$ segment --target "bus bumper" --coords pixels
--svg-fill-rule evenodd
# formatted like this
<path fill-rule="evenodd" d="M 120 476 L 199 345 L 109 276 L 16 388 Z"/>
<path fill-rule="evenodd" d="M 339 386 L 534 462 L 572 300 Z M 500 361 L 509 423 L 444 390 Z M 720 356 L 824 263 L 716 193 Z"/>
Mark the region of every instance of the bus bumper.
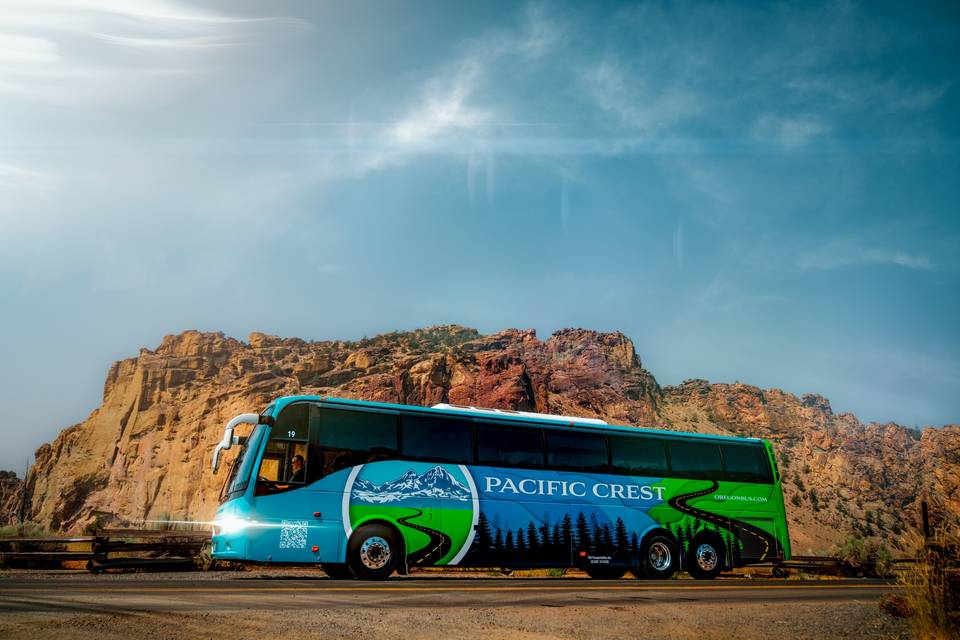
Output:
<path fill-rule="evenodd" d="M 219 560 L 232 560 L 237 561 L 250 559 L 250 539 L 251 529 L 254 525 L 243 509 L 237 509 L 235 504 L 229 503 L 218 510 L 214 523 L 214 530 L 212 538 L 212 558 Z"/>
<path fill-rule="evenodd" d="M 220 536 L 214 535 L 212 542 L 212 558 L 219 560 L 227 560 L 240 561 L 249 559 L 248 541 L 242 537 Z"/>

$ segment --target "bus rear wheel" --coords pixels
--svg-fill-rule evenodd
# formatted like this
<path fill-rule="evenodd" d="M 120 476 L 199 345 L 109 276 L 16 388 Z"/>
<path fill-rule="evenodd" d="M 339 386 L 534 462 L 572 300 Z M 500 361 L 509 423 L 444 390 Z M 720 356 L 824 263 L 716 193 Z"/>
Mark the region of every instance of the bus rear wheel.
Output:
<path fill-rule="evenodd" d="M 378 524 L 367 524 L 358 528 L 349 539 L 347 553 L 347 561 L 350 569 L 355 576 L 361 579 L 374 580 L 382 580 L 388 578 L 397 567 L 402 550 L 400 541 L 394 530 L 386 526 Z"/>
<path fill-rule="evenodd" d="M 328 577 L 332 579 L 339 580 L 353 579 L 355 577 L 348 565 L 337 563 L 321 563 L 321 568 Z"/>
<path fill-rule="evenodd" d="M 638 570 L 633 572 L 636 578 L 640 578 L 664 580 L 670 578 L 676 571 L 680 558 L 679 550 L 673 540 L 665 534 L 655 534 L 644 540 L 640 554 L 640 566 Z"/>
<path fill-rule="evenodd" d="M 710 535 L 702 535 L 694 538 L 689 547 L 687 562 L 687 571 L 694 579 L 715 579 L 723 570 L 725 559 L 725 553 L 723 545 L 719 543 L 717 537 Z"/>
<path fill-rule="evenodd" d="M 607 566 L 599 566 L 597 567 L 593 567 L 585 568 L 585 571 L 591 579 L 615 580 L 624 576 L 626 572 L 626 569 Z"/>

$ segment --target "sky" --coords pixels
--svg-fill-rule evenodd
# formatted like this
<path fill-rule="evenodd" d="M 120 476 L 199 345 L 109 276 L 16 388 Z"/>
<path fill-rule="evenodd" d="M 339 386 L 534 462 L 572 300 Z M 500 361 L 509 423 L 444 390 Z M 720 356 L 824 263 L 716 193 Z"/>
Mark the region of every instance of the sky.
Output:
<path fill-rule="evenodd" d="M 934 426 L 960 421 L 960 65 L 960 7 L 952 3 L 747 3 L 409 2 L 177 2 L 165 0 L 0 0 L 0 402 L 9 409 L 1 428 L 0 467 L 23 472 L 35 448 L 98 407 L 108 366 L 185 329 L 220 331 L 243 340 L 252 331 L 309 339 L 354 339 L 394 330 L 457 322 L 489 334 L 508 327 L 535 328 L 541 337 L 570 326 L 625 333 L 661 385 L 697 378 L 825 394 L 836 411 L 852 411 L 863 420 Z"/>

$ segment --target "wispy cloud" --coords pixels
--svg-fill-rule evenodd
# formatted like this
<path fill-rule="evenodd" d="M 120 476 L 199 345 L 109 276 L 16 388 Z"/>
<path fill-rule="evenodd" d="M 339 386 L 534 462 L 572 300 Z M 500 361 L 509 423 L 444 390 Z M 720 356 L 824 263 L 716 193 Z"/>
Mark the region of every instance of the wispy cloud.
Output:
<path fill-rule="evenodd" d="M 649 78 L 633 76 L 628 77 L 618 60 L 609 57 L 584 73 L 582 78 L 588 93 L 599 108 L 616 119 L 618 124 L 640 133 L 657 133 L 699 112 L 700 104 L 696 95 L 691 91 L 675 86 L 652 86 Z"/>
<path fill-rule="evenodd" d="M 51 0 L 9 0 L 0 6 L 0 96 L 31 103 L 85 105 L 129 104 L 139 97 L 155 96 L 171 88 L 169 78 L 177 76 L 187 77 L 204 72 L 213 61 L 211 55 L 218 49 L 250 42 L 258 31 L 272 24 L 301 27 L 308 26 L 305 21 L 286 18 L 233 16 L 163 0 L 132 0 L 124 3 L 105 0 L 77 0 L 70 2 Z M 157 82 L 158 76 L 167 78 L 167 82 Z"/>
<path fill-rule="evenodd" d="M 949 88 L 948 84 L 940 83 L 931 85 L 911 83 L 895 77 L 879 77 L 874 74 L 862 73 L 858 74 L 822 71 L 817 74 L 802 73 L 785 84 L 788 89 L 796 94 L 827 100 L 818 102 L 821 109 L 848 111 L 858 111 L 866 107 L 874 111 L 897 112 L 905 111 L 912 112 L 927 110 L 936 106 Z"/>
<path fill-rule="evenodd" d="M 497 88 L 496 78 L 491 76 L 494 69 L 504 64 L 525 64 L 549 54 L 563 39 L 563 29 L 543 4 L 529 4 L 519 26 L 514 30 L 495 30 L 467 43 L 463 53 L 448 69 L 429 79 L 416 102 L 389 130 L 389 138 L 401 147 L 412 148 L 461 134 L 475 139 L 518 123 L 500 107 L 492 106 L 495 100 L 488 94 Z"/>
<path fill-rule="evenodd" d="M 401 102 L 395 119 L 382 122 L 299 122 L 304 127 L 321 127 L 332 135 L 311 147 L 313 179 L 356 178 L 370 172 L 401 165 L 419 154 L 449 154 L 464 157 L 467 162 L 467 180 L 472 203 L 482 187 L 489 203 L 494 186 L 494 154 L 535 152 L 537 142 L 531 148 L 515 131 L 527 128 L 539 129 L 541 123 L 524 121 L 515 117 L 501 101 L 498 73 L 506 66 L 524 65 L 543 58 L 563 41 L 564 29 L 544 5 L 536 3 L 528 5 L 513 29 L 495 29 L 462 43 L 450 62 L 433 71 L 407 101 Z"/>
<path fill-rule="evenodd" d="M 790 302 L 790 298 L 783 295 L 759 291 L 751 291 L 744 288 L 726 275 L 718 273 L 705 285 L 693 291 L 692 299 L 695 305 L 712 312 L 724 312 L 742 309 L 759 304 L 777 304 Z"/>
<path fill-rule="evenodd" d="M 52 64 L 60 61 L 59 51 L 55 43 L 45 38 L 25 35 L 14 35 L 0 33 L 0 65 L 33 65 Z"/>
<path fill-rule="evenodd" d="M 935 264 L 929 256 L 919 253 L 912 253 L 904 250 L 867 246 L 856 240 L 840 240 L 797 254 L 796 266 L 802 270 L 829 270 L 846 267 L 877 265 L 890 265 L 914 270 L 931 271 L 935 269 Z"/>
<path fill-rule="evenodd" d="M 208 35 L 181 37 L 130 37 L 107 34 L 94 33 L 90 35 L 94 38 L 116 45 L 144 51 L 156 50 L 177 51 L 199 50 L 214 48 L 238 46 L 248 43 L 250 41 L 235 34 Z"/>
<path fill-rule="evenodd" d="M 12 204 L 11 199 L 25 195 L 51 195 L 57 188 L 57 181 L 52 174 L 33 168 L 4 163 L 0 163 L 0 200 L 5 201 L 8 206 Z"/>
<path fill-rule="evenodd" d="M 458 132 L 467 132 L 474 133 L 491 122 L 495 116 L 491 110 L 471 106 L 469 102 L 476 90 L 479 79 L 484 70 L 484 64 L 481 60 L 470 58 L 463 61 L 450 78 L 432 80 L 429 87 L 424 93 L 423 102 L 390 128 L 390 137 L 400 145 L 416 146 L 443 136 Z"/>
<path fill-rule="evenodd" d="M 803 146 L 815 139 L 829 133 L 830 127 L 818 116 L 811 114 L 796 116 L 781 116 L 770 114 L 764 114 L 757 119 L 752 132 L 754 138 L 761 141 L 773 141 L 788 149 L 795 149 Z"/>

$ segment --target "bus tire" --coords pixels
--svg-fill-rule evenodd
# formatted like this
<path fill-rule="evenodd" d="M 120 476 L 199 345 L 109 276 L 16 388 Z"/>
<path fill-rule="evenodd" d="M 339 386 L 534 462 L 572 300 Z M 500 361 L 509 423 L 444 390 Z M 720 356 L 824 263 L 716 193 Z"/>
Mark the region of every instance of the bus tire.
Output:
<path fill-rule="evenodd" d="M 339 563 L 322 563 L 321 568 L 330 579 L 341 580 L 353 579 L 355 576 L 348 565 Z"/>
<path fill-rule="evenodd" d="M 606 566 L 597 566 L 595 567 L 589 567 L 584 569 L 588 576 L 593 579 L 612 580 L 619 579 L 625 575 L 626 569 L 618 567 Z"/>
<path fill-rule="evenodd" d="M 676 571 L 679 565 L 680 559 L 679 549 L 672 537 L 663 533 L 653 533 L 645 538 L 641 546 L 639 570 L 633 573 L 638 578 L 664 580 L 669 579 Z"/>
<path fill-rule="evenodd" d="M 348 543 L 347 554 L 347 562 L 351 571 L 357 578 L 369 580 L 383 580 L 389 577 L 399 565 L 401 559 L 402 547 L 399 537 L 393 529 L 381 524 L 372 523 L 363 525 L 353 532 Z"/>
<path fill-rule="evenodd" d="M 725 560 L 725 549 L 719 537 L 715 535 L 702 533 L 694 537 L 689 546 L 687 561 L 687 571 L 694 579 L 715 579 L 723 571 Z"/>

